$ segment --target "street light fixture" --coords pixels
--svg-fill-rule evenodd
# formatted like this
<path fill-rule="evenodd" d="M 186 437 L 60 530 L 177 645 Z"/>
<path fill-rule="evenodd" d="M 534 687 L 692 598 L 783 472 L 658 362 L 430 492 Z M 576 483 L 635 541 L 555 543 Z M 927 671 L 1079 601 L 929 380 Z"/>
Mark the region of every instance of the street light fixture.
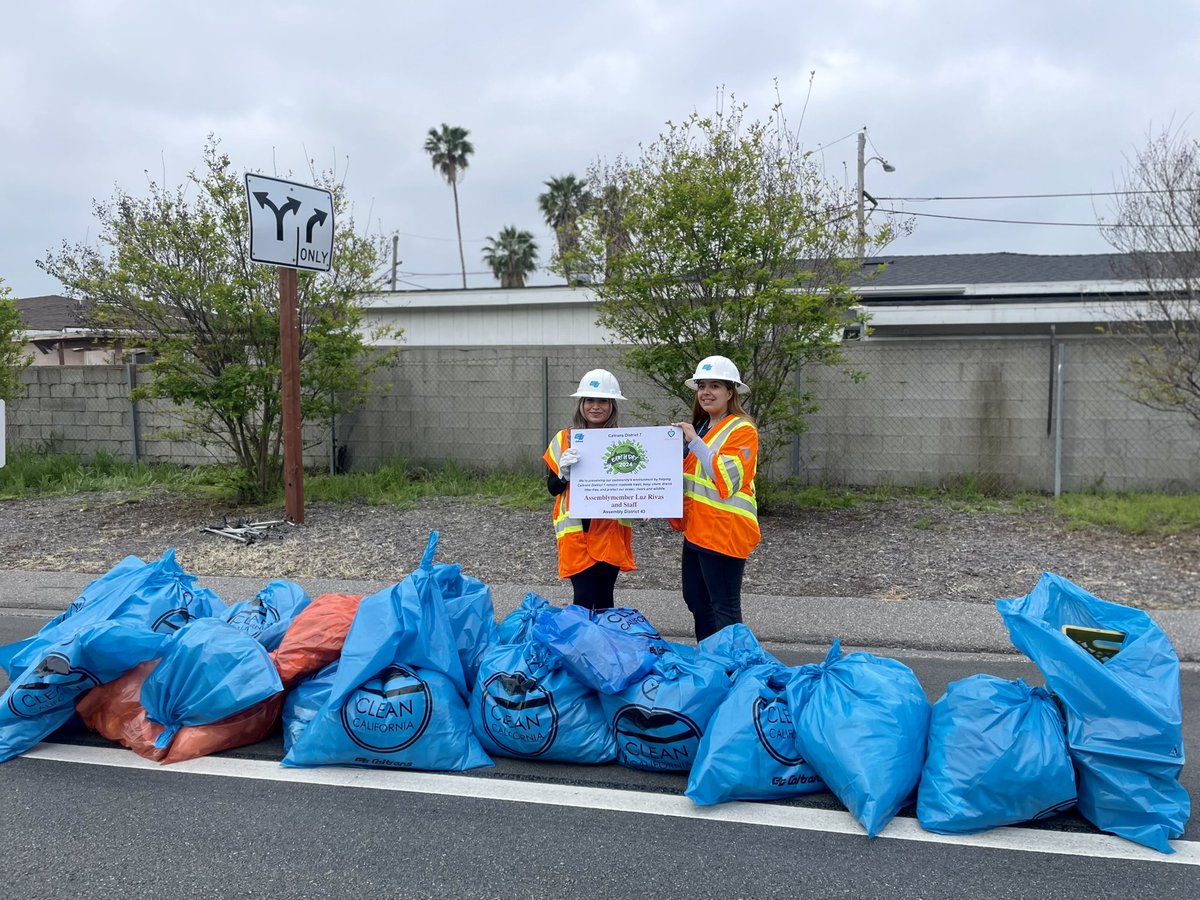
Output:
<path fill-rule="evenodd" d="M 865 200 L 870 199 L 873 208 L 877 205 L 877 201 L 866 192 L 864 184 L 864 176 L 866 164 L 871 161 L 879 161 L 885 173 L 892 173 L 896 171 L 895 167 L 885 159 L 879 156 L 865 157 L 866 139 L 866 128 L 858 132 L 857 151 L 857 217 L 858 237 L 857 241 L 858 255 L 860 261 L 865 255 L 866 233 L 865 228 Z"/>

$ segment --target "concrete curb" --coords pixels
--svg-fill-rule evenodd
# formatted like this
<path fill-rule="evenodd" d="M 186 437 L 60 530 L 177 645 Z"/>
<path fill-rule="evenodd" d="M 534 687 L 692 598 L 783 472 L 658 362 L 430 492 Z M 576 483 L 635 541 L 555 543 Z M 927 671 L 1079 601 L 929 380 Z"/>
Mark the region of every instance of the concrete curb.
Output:
<path fill-rule="evenodd" d="M 1016 654 L 995 606 L 989 603 L 898 601 L 832 597 L 795 597 L 753 594 L 743 596 L 744 619 L 762 641 L 777 645 L 827 646 L 837 638 L 848 648 L 908 649 L 930 652 Z M 0 609 L 15 614 L 49 618 L 67 607 L 96 574 L 0 570 Z M 662 590 L 623 590 L 618 587 L 617 602 L 641 610 L 669 639 L 692 639 L 692 620 L 678 592 Z M 1157 610 L 1150 613 L 1169 636 L 1182 662 L 1200 662 L 1200 611 Z M 566 584 L 540 585 L 492 585 L 496 614 L 499 619 L 518 606 L 528 592 L 535 592 L 560 605 L 569 602 L 570 592 Z M 239 577 L 201 577 L 197 581 L 230 603 L 252 596 L 270 579 Z M 296 581 L 312 596 L 329 592 L 369 594 L 389 586 L 393 582 L 301 578 Z"/>

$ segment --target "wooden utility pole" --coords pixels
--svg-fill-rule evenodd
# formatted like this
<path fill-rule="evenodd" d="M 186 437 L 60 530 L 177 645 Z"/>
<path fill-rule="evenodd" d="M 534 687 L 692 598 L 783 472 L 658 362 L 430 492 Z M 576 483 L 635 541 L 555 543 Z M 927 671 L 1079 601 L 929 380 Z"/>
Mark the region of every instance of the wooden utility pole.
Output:
<path fill-rule="evenodd" d="M 281 380 L 282 402 L 282 424 L 285 490 L 285 511 L 287 520 L 295 524 L 304 524 L 303 463 L 303 449 L 301 431 L 299 328 L 297 293 L 297 270 L 293 268 L 279 267 Z"/>

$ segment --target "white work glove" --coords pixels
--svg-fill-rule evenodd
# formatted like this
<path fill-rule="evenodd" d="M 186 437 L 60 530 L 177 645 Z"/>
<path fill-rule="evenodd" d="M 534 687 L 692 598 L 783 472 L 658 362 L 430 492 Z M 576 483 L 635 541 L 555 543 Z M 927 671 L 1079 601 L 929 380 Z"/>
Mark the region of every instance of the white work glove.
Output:
<path fill-rule="evenodd" d="M 570 471 L 571 467 L 579 462 L 581 458 L 579 451 L 573 447 L 569 447 L 561 453 L 559 460 L 559 477 L 566 481 L 570 481 Z"/>

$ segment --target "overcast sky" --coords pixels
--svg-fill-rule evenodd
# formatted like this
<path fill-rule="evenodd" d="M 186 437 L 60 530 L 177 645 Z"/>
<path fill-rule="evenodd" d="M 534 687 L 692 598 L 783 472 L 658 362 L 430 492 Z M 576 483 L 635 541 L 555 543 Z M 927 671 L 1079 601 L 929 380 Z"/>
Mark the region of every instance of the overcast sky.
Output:
<path fill-rule="evenodd" d="M 795 125 L 815 74 L 801 133 L 806 148 L 818 151 L 830 178 L 853 183 L 857 130 L 869 129 L 868 155 L 886 157 L 897 169 L 890 175 L 873 161 L 865 172 L 868 192 L 892 198 L 1110 192 L 1129 155 L 1171 121 L 1196 135 L 1200 121 L 1192 117 L 1200 92 L 1200 1 L 1160 0 L 1138 4 L 1108 0 L 889 0 L 830 3 L 748 0 L 436 3 L 221 0 L 187 4 L 145 0 L 48 0 L 6 4 L 0 31 L 0 155 L 0 275 L 18 296 L 57 293 L 61 286 L 34 263 L 64 241 L 96 241 L 91 200 L 110 198 L 116 185 L 141 194 L 149 175 L 173 186 L 199 165 L 205 137 L 214 132 L 237 168 L 304 179 L 310 164 L 344 174 L 359 230 L 400 237 L 401 287 L 454 287 L 460 282 L 451 193 L 421 149 L 427 130 L 443 122 L 467 127 L 476 151 L 459 192 L 470 286 L 497 284 L 480 260 L 484 239 L 508 224 L 534 232 L 546 262 L 554 241 L 535 204 L 546 178 L 584 171 L 595 159 L 634 154 L 670 120 L 713 108 L 719 85 L 749 103 L 752 118 L 767 117 L 777 83 Z M 894 254 L 984 252 L 1089 253 L 1109 250 L 1094 227 L 1015 225 L 919 217 L 915 233 L 888 248 Z M 1090 224 L 1112 207 L 1110 197 L 1026 200 L 884 201 L 914 213 Z"/>

